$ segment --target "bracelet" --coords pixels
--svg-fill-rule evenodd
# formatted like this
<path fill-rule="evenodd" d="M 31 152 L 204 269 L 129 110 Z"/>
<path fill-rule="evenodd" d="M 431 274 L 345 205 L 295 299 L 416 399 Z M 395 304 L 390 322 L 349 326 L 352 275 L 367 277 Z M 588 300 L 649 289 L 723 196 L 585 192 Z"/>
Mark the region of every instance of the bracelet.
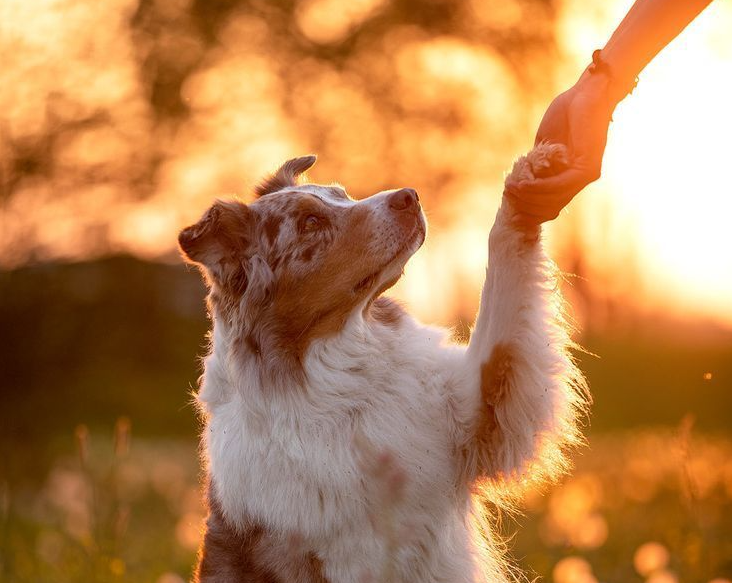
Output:
<path fill-rule="evenodd" d="M 611 84 L 615 84 L 616 79 L 608 63 L 602 59 L 601 53 L 601 49 L 598 49 L 592 52 L 592 61 L 587 70 L 592 74 L 606 74 Z M 632 93 L 637 86 L 639 79 L 636 75 L 629 89 L 625 90 L 620 94 L 624 97 Z"/>

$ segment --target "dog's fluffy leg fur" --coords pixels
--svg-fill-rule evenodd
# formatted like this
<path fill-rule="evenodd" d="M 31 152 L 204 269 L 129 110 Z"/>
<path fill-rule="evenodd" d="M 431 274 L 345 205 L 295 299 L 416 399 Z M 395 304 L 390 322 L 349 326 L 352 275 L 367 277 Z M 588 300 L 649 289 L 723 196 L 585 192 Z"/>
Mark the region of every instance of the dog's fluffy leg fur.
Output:
<path fill-rule="evenodd" d="M 522 231 L 511 223 L 514 212 L 505 196 L 489 238 L 489 263 L 479 313 L 467 352 L 466 378 L 459 385 L 467 391 L 457 413 L 463 416 L 466 439 L 464 449 L 467 479 L 486 478 L 503 487 L 495 489 L 502 494 L 507 481 L 553 479 L 566 468 L 565 449 L 581 440 L 577 425 L 578 414 L 585 408 L 588 399 L 584 380 L 569 352 L 572 345 L 562 311 L 562 299 L 557 288 L 557 271 L 543 249 L 538 226 L 534 232 Z M 505 182 L 528 179 L 563 160 L 564 146 L 541 144 L 517 161 Z"/>

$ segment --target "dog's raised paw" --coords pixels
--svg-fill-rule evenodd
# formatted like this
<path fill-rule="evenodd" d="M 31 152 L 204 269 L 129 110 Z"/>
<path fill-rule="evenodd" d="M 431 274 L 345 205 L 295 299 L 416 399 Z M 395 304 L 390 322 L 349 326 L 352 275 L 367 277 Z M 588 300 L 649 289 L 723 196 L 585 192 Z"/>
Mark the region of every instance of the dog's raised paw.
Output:
<path fill-rule="evenodd" d="M 540 178 L 556 174 L 560 172 L 566 168 L 568 164 L 568 156 L 567 149 L 563 144 L 546 142 L 541 142 L 527 154 L 527 159 L 531 167 L 531 171 L 534 177 Z"/>
<path fill-rule="evenodd" d="M 557 174 L 566 168 L 568 164 L 568 157 L 567 148 L 562 144 L 545 142 L 541 142 L 525 155 L 517 159 L 509 175 L 506 180 L 507 183 L 512 182 L 529 181 L 535 178 L 541 178 Z"/>

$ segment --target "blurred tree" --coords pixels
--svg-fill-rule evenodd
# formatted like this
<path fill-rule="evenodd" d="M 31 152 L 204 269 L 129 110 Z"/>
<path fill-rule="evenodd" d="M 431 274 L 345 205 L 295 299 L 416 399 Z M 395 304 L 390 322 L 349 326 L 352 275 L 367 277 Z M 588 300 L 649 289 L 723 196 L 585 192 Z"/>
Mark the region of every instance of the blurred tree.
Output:
<path fill-rule="evenodd" d="M 46 258 L 89 258 L 122 249 L 155 257 L 172 249 L 171 241 L 151 234 L 144 250 L 135 245 L 133 229 L 152 228 L 139 214 L 180 225 L 188 217 L 186 210 L 170 209 L 170 196 L 196 167 L 209 178 L 195 193 L 183 193 L 188 201 L 253 181 L 287 151 L 316 150 L 328 161 L 324 171 L 339 169 L 338 176 L 365 191 L 414 180 L 415 175 L 437 205 L 487 174 L 497 176 L 515 151 L 516 137 L 531 132 L 523 114 L 550 89 L 556 11 L 553 0 L 428 0 L 360 0 L 345 4 L 328 0 L 266 2 L 261 0 L 113 0 L 102 8 L 84 0 L 64 0 L 36 10 L 16 0 L 3 7 L 10 25 L 0 41 L 5 59 L 0 86 L 0 161 L 2 188 L 0 263 L 9 266 Z M 256 154 L 218 156 L 217 151 L 236 149 L 236 143 L 263 144 Z M 473 163 L 466 169 L 465 156 L 470 152 Z M 44 212 L 27 212 L 38 205 Z"/>

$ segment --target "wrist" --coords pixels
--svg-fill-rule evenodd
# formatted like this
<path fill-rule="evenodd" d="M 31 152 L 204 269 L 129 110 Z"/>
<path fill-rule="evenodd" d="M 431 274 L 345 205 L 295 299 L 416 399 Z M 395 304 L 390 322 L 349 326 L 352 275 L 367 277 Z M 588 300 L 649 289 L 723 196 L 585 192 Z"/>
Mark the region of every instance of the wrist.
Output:
<path fill-rule="evenodd" d="M 612 76 L 601 73 L 591 71 L 589 66 L 583 72 L 575 85 L 575 90 L 580 94 L 585 96 L 593 102 L 599 109 L 606 110 L 610 114 L 614 111 L 615 107 L 622 97 L 618 97 L 618 91 L 613 85 Z"/>
<path fill-rule="evenodd" d="M 592 55 L 592 63 L 587 67 L 586 72 L 591 76 L 601 76 L 607 78 L 607 96 L 614 106 L 621 101 L 629 94 L 633 91 L 637 83 L 637 78 L 636 73 L 622 66 L 623 60 L 609 45 L 601 50 L 594 51 Z"/>

